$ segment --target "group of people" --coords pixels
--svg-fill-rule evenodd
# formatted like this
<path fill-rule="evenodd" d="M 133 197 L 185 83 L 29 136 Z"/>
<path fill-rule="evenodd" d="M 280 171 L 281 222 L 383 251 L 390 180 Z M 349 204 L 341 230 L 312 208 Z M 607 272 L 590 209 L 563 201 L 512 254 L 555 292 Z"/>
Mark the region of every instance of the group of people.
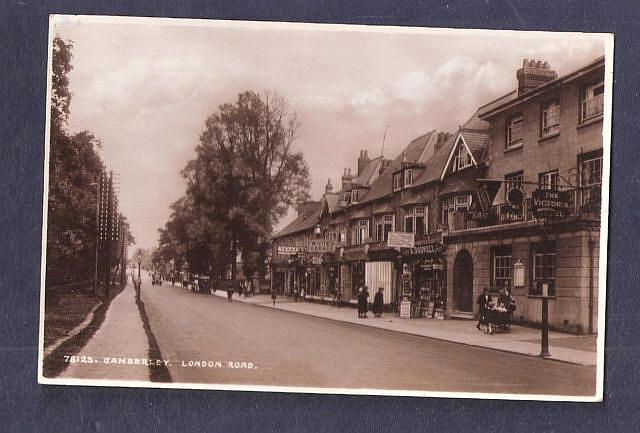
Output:
<path fill-rule="evenodd" d="M 369 309 L 369 292 L 367 286 L 359 288 L 357 302 L 358 318 L 368 318 L 367 313 Z M 378 318 L 382 316 L 383 312 L 384 298 L 383 294 L 384 290 L 381 286 L 374 296 L 374 300 L 372 308 L 375 317 Z"/>
<path fill-rule="evenodd" d="M 482 294 L 478 297 L 477 302 L 479 309 L 479 319 L 476 328 L 490 334 L 493 333 L 494 326 L 498 324 L 492 322 L 489 317 L 491 313 L 497 313 L 498 316 L 504 318 L 500 324 L 506 327 L 510 326 L 512 319 L 512 315 L 516 308 L 514 299 L 506 288 L 500 289 L 498 298 L 495 302 L 487 288 L 484 288 Z"/>

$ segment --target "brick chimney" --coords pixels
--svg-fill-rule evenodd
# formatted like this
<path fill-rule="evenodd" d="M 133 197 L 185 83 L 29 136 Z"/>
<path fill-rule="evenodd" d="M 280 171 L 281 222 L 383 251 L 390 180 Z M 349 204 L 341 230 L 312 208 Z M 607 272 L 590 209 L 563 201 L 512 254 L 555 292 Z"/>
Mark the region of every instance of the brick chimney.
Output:
<path fill-rule="evenodd" d="M 353 178 L 353 176 L 351 173 L 350 168 L 345 168 L 344 173 L 342 177 L 342 191 L 346 191 L 350 189 Z"/>
<path fill-rule="evenodd" d="M 296 204 L 297 216 L 303 216 L 304 214 L 305 209 L 306 201 L 302 196 L 299 196 L 296 201 Z"/>
<path fill-rule="evenodd" d="M 332 192 L 333 191 L 333 187 L 331 183 L 331 179 L 329 178 L 327 183 L 325 187 L 325 194 L 328 194 Z"/>
<path fill-rule="evenodd" d="M 557 78 L 557 73 L 550 69 L 549 63 L 545 61 L 523 59 L 523 67 L 517 71 L 518 87 L 518 96 L 519 96 L 531 90 Z"/>
<path fill-rule="evenodd" d="M 368 153 L 367 150 L 361 150 L 357 165 L 357 176 L 360 176 L 366 165 L 370 161 L 368 157 Z"/>

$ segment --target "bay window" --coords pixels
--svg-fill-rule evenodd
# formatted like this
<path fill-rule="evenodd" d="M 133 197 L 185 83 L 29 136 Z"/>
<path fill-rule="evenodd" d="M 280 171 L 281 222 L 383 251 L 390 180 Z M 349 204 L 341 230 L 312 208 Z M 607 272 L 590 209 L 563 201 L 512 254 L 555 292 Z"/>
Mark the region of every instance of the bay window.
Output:
<path fill-rule="evenodd" d="M 395 223 L 395 216 L 392 214 L 388 214 L 386 215 L 382 215 L 376 216 L 375 224 L 376 228 L 376 241 L 383 242 L 388 240 L 388 233 L 394 231 Z"/>
<path fill-rule="evenodd" d="M 417 206 L 412 208 L 405 214 L 405 218 L 404 231 L 408 233 L 424 234 L 428 232 L 426 223 L 427 221 L 427 208 L 424 206 Z"/>

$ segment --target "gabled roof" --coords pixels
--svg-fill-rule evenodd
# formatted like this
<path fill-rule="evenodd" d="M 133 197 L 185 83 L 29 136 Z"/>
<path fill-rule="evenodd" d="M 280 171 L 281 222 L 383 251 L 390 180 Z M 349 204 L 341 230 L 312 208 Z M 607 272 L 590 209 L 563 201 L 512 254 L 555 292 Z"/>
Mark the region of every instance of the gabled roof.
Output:
<path fill-rule="evenodd" d="M 363 186 L 369 186 L 372 181 L 376 178 L 378 173 L 379 167 L 382 161 L 382 156 L 380 156 L 370 160 L 367 162 L 359 176 L 355 177 L 352 181 L 352 185 Z"/>
<path fill-rule="evenodd" d="M 300 215 L 299 215 L 289 224 L 274 236 L 274 239 L 311 229 L 319 222 L 323 205 L 323 201 L 310 201 L 304 204 L 304 212 Z"/>
<path fill-rule="evenodd" d="M 335 193 L 326 193 L 324 197 L 327 207 L 329 214 L 332 214 L 341 209 L 340 203 L 341 199 L 341 192 Z"/>
<path fill-rule="evenodd" d="M 419 137 L 412 140 L 409 144 L 393 161 L 402 162 L 404 158 L 408 162 L 418 162 L 416 163 L 424 162 L 433 154 L 434 144 L 434 138 L 437 138 L 436 130 L 432 130 Z"/>
<path fill-rule="evenodd" d="M 465 124 L 461 126 L 458 132 L 455 136 L 454 144 L 451 148 L 446 162 L 442 169 L 440 177 L 442 180 L 446 174 L 454 154 L 459 146 L 464 146 L 471 156 L 473 165 L 476 166 L 483 162 L 488 154 L 489 129 L 490 127 L 489 122 L 483 120 L 478 117 L 480 110 L 477 110 Z"/>

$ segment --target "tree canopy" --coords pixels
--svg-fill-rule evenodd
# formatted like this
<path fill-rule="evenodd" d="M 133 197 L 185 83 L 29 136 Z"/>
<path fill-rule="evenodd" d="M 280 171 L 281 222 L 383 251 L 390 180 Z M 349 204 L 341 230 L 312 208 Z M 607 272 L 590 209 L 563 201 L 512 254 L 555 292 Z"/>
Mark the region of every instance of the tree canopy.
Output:
<path fill-rule="evenodd" d="M 309 181 L 309 170 L 301 152 L 296 152 L 293 147 L 299 124 L 295 113 L 289 113 L 285 99 L 272 93 L 260 94 L 249 91 L 240 94 L 234 104 L 224 104 L 214 113 L 207 118 L 196 149 L 196 158 L 190 161 L 182 172 L 187 182 L 186 195 L 172 206 L 172 216 L 160 233 L 159 254 L 171 255 L 185 259 L 192 271 L 221 270 L 230 265 L 235 279 L 235 258 L 241 253 L 245 275 L 252 275 L 256 271 L 264 271 L 264 262 L 273 228 L 299 196 L 308 197 Z"/>

